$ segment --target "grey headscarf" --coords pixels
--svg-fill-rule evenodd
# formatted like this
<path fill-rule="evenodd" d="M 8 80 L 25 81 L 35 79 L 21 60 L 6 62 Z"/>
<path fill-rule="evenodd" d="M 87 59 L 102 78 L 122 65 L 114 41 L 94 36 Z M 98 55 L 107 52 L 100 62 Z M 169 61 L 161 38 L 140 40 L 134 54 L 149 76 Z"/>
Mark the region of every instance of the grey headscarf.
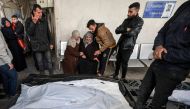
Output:
<path fill-rule="evenodd" d="M 93 42 L 93 34 L 89 31 L 84 35 L 83 40 L 83 42 L 85 46 L 85 47 Z M 87 44 L 86 37 L 89 36 L 92 38 L 92 42 L 88 43 Z"/>

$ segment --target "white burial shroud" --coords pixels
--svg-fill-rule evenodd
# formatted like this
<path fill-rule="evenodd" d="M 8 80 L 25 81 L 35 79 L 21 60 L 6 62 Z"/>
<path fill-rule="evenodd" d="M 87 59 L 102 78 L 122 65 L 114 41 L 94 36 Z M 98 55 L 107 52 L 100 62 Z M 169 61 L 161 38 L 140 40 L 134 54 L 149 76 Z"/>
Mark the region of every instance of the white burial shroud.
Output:
<path fill-rule="evenodd" d="M 30 87 L 25 85 L 22 85 L 22 90 L 21 94 L 16 103 L 11 109 L 132 109 L 121 93 L 119 89 L 118 83 L 117 83 L 106 81 L 95 79 L 86 79 L 84 80 L 79 80 L 67 82 L 58 82 L 48 83 L 43 85 L 35 86 Z"/>

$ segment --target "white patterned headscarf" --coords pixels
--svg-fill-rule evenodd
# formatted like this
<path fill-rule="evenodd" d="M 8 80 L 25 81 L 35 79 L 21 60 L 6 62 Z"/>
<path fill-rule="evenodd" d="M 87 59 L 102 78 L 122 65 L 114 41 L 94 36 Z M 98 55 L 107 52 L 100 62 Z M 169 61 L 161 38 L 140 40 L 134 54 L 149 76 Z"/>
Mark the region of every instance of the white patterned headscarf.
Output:
<path fill-rule="evenodd" d="M 76 39 L 80 37 L 80 32 L 78 30 L 74 30 L 72 33 L 72 35 L 70 39 L 68 40 L 68 44 L 67 45 L 72 47 L 75 48 L 77 43 L 78 45 L 80 43 L 80 39 L 78 40 Z"/>

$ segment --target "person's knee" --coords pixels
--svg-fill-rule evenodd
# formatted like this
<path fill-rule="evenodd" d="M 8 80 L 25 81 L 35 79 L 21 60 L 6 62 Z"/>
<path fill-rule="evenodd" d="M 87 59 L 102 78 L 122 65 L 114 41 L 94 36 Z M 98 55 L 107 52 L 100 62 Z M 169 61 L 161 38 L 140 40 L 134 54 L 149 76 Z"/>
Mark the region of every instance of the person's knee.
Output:
<path fill-rule="evenodd" d="M 42 54 L 40 53 L 35 53 L 35 58 L 38 60 L 42 58 Z"/>
<path fill-rule="evenodd" d="M 122 63 L 122 67 L 125 68 L 129 67 L 128 66 L 128 61 L 123 61 Z"/>
<path fill-rule="evenodd" d="M 121 63 L 120 59 L 119 61 L 118 59 L 116 62 L 116 65 L 120 65 Z"/>

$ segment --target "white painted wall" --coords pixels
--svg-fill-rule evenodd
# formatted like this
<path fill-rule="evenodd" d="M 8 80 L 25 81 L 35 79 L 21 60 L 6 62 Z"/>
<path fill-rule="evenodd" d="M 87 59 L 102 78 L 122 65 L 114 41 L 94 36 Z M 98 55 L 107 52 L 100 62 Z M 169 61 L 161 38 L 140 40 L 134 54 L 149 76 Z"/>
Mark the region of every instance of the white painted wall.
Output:
<path fill-rule="evenodd" d="M 118 40 L 120 35 L 116 35 L 114 31 L 115 31 L 115 28 L 119 26 L 127 16 L 128 7 L 131 3 L 136 2 L 140 2 L 141 6 L 140 15 L 141 17 L 143 15 L 144 9 L 148 0 L 54 0 L 54 7 L 56 27 L 56 42 L 58 46 L 58 50 L 59 48 L 59 41 L 67 41 L 71 35 L 71 32 L 76 29 L 78 29 L 81 33 L 82 37 L 87 30 L 86 25 L 87 21 L 92 18 L 96 20 L 94 21 L 100 22 L 104 22 L 114 35 L 115 39 Z M 145 22 L 142 30 L 138 38 L 137 43 L 153 43 L 154 39 L 157 34 L 159 30 L 168 19 L 163 19 L 157 18 L 151 19 L 153 18 L 144 18 L 144 22 Z M 177 2 L 174 11 L 183 3 L 187 0 L 177 0 Z"/>

